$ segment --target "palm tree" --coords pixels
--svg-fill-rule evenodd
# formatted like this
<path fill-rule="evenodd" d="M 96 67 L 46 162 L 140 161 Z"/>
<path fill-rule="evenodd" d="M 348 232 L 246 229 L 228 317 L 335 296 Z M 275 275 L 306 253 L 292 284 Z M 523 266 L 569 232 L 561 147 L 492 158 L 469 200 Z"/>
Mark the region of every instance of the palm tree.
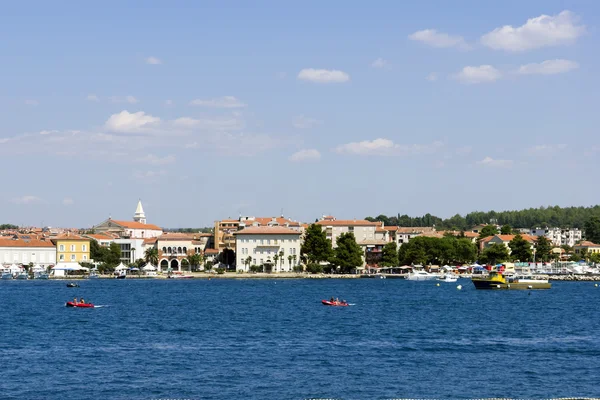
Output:
<path fill-rule="evenodd" d="M 244 262 L 247 268 L 249 267 L 251 262 L 252 262 L 252 258 L 253 257 L 249 256 L 244 260 Z"/>
<path fill-rule="evenodd" d="M 293 256 L 292 255 L 288 255 L 288 260 L 290 268 L 290 270 L 292 269 L 291 265 L 292 265 Z"/>
<path fill-rule="evenodd" d="M 198 254 L 193 254 L 188 257 L 188 260 L 194 271 L 197 269 L 198 265 L 200 265 L 202 262 L 202 255 Z"/>
<path fill-rule="evenodd" d="M 284 262 L 284 253 L 282 249 L 279 253 L 280 266 L 282 267 Z"/>
<path fill-rule="evenodd" d="M 274 263 L 277 271 L 277 266 L 279 258 L 279 255 L 277 254 L 276 253 L 273 257 Z"/>
<path fill-rule="evenodd" d="M 157 265 L 158 263 L 158 249 L 154 247 L 151 247 L 146 250 L 144 256 L 145 254 L 145 261 L 153 265 Z"/>
<path fill-rule="evenodd" d="M 297 256 L 295 253 L 293 256 L 293 262 L 295 266 L 296 264 Z"/>

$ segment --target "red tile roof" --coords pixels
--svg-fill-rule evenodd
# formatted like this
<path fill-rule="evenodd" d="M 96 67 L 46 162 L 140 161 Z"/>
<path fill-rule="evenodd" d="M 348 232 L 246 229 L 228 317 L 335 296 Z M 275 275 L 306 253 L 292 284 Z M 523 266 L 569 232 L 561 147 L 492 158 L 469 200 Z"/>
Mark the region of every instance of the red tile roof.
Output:
<path fill-rule="evenodd" d="M 115 239 L 111 236 L 104 234 L 87 234 L 86 237 L 92 238 L 98 241 L 101 240 L 105 241 L 107 240 L 111 240 Z"/>
<path fill-rule="evenodd" d="M 0 238 L 0 248 L 5 247 L 12 247 L 10 248 L 19 247 L 56 247 L 50 240 L 45 240 L 33 239 L 29 240 L 17 239 L 10 239 Z"/>
<path fill-rule="evenodd" d="M 299 231 L 292 230 L 284 227 L 278 226 L 250 226 L 234 233 L 236 235 L 262 234 L 271 235 L 300 235 Z"/>
<path fill-rule="evenodd" d="M 136 229 L 157 230 L 162 231 L 162 228 L 152 224 L 143 224 L 139 222 L 134 221 L 130 221 L 110 220 L 113 222 L 125 228 L 132 229 Z"/>
<path fill-rule="evenodd" d="M 157 239 L 156 237 L 152 238 L 145 238 L 143 241 L 144 244 L 152 244 L 156 243 Z"/>
<path fill-rule="evenodd" d="M 51 238 L 51 240 L 75 240 L 88 241 L 91 239 L 83 237 L 79 235 L 68 233 L 65 234 L 62 234 Z"/>
<path fill-rule="evenodd" d="M 365 220 L 322 220 L 315 223 L 322 226 L 377 226 L 380 224 L 377 222 L 372 222 Z"/>
<path fill-rule="evenodd" d="M 218 254 L 219 252 L 219 250 L 217 249 L 207 249 L 203 252 L 206 254 Z"/>
<path fill-rule="evenodd" d="M 577 244 L 573 247 L 600 247 L 600 245 L 594 243 L 590 241 L 583 241 L 578 244 Z"/>

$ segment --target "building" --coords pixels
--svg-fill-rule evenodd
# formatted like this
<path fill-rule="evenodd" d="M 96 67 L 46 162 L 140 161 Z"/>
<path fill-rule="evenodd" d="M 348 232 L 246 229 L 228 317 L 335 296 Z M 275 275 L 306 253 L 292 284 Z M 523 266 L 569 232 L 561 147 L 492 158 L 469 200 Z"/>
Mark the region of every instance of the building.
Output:
<path fill-rule="evenodd" d="M 510 249 L 509 243 L 514 239 L 516 235 L 508 235 L 496 234 L 498 235 L 491 236 L 484 238 L 480 242 L 480 250 L 482 250 L 489 247 L 493 244 L 503 244 Z M 523 239 L 530 243 L 530 244 L 533 249 L 535 242 L 537 239 L 535 236 L 525 235 L 521 235 Z"/>
<path fill-rule="evenodd" d="M 31 263 L 45 267 L 56 265 L 56 251 L 55 246 L 50 240 L 43 237 L 33 237 L 21 236 L 20 238 L 12 237 L 0 237 L 0 264 L 16 264 L 27 265 Z"/>
<path fill-rule="evenodd" d="M 529 234 L 537 237 L 544 236 L 550 240 L 554 246 L 560 246 L 567 245 L 573 247 L 577 243 L 582 240 L 583 236 L 582 231 L 576 228 L 565 229 L 561 228 L 547 228 L 549 227 L 541 228 L 537 227 L 530 230 Z"/>
<path fill-rule="evenodd" d="M 51 239 L 56 247 L 56 261 L 60 263 L 70 263 L 91 262 L 90 257 L 90 239 L 88 238 L 67 232 L 67 233 L 57 236 Z"/>
<path fill-rule="evenodd" d="M 236 270 L 248 272 L 251 265 L 257 265 L 262 266 L 266 272 L 287 272 L 292 271 L 294 266 L 299 265 L 300 261 L 300 232 L 286 227 L 278 226 L 250 226 L 234 233 L 237 251 L 236 254 Z"/>
<path fill-rule="evenodd" d="M 600 245 L 594 243 L 589 241 L 583 241 L 573 246 L 574 253 L 578 255 L 585 253 L 589 255 L 595 253 L 600 253 Z"/>
<path fill-rule="evenodd" d="M 229 219 L 219 221 L 215 221 L 214 234 L 214 247 L 219 253 L 226 249 L 231 249 L 235 251 L 236 241 L 234 234 L 239 228 L 239 220 Z"/>
<path fill-rule="evenodd" d="M 334 248 L 336 247 L 336 241 L 339 236 L 344 233 L 353 233 L 358 244 L 363 241 L 368 240 L 375 240 L 375 232 L 377 227 L 381 226 L 381 222 L 372 222 L 365 220 L 338 220 L 333 217 L 328 216 L 315 223 L 321 226 L 324 231 L 325 231 L 327 239 L 330 239 Z"/>
<path fill-rule="evenodd" d="M 141 201 L 139 201 L 133 217 L 133 221 L 114 220 L 110 218 L 93 227 L 94 233 L 104 233 L 115 234 L 122 238 L 130 238 L 141 239 L 157 237 L 163 234 L 162 228 L 152 224 L 147 224 Z"/>
<path fill-rule="evenodd" d="M 210 240 L 213 234 L 191 233 L 166 233 L 156 239 L 156 246 L 158 250 L 159 265 L 159 269 L 164 271 L 170 268 L 175 271 L 181 271 L 185 269 L 190 269 L 189 257 L 195 254 L 204 255 L 206 250 L 206 246 Z"/>
<path fill-rule="evenodd" d="M 110 244 L 118 237 L 117 235 L 113 235 L 106 233 L 102 233 L 98 234 L 85 234 L 81 236 L 83 236 L 94 240 L 102 247 L 110 247 Z"/>

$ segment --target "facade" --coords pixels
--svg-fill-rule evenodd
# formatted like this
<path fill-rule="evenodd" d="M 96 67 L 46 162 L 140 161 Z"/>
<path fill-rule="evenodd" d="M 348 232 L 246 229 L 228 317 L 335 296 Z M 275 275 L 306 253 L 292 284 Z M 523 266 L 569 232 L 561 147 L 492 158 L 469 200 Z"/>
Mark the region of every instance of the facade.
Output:
<path fill-rule="evenodd" d="M 126 264 L 134 263 L 137 259 L 144 258 L 145 249 L 144 244 L 145 239 L 133 238 L 119 238 L 112 241 L 119 245 L 121 250 L 121 256 L 120 261 Z"/>
<path fill-rule="evenodd" d="M 219 251 L 219 253 L 226 249 L 231 249 L 235 251 L 236 242 L 234 232 L 238 231 L 239 227 L 239 220 L 229 219 L 219 221 L 215 221 L 214 234 L 214 245 L 215 249 Z"/>
<path fill-rule="evenodd" d="M 163 230 L 159 227 L 155 225 L 146 223 L 146 217 L 140 200 L 139 201 L 132 221 L 114 220 L 110 218 L 93 227 L 93 230 L 97 233 L 102 233 L 115 234 L 122 238 L 126 238 L 141 239 L 157 237 L 163 234 Z"/>
<path fill-rule="evenodd" d="M 573 247 L 575 254 L 581 254 L 586 250 L 587 250 L 587 254 L 600 253 L 600 245 L 594 243 L 589 241 L 583 241 L 578 244 L 574 245 Z"/>
<path fill-rule="evenodd" d="M 304 232 L 302 226 L 299 222 L 282 217 L 262 217 L 244 216 L 237 219 L 228 219 L 220 221 L 215 221 L 214 236 L 214 248 L 221 252 L 226 249 L 236 250 L 236 241 L 234 233 L 240 230 L 250 227 L 283 227 L 300 232 Z"/>
<path fill-rule="evenodd" d="M 115 234 L 115 236 L 107 234 L 85 234 L 84 237 L 95 240 L 98 242 L 99 246 L 104 247 L 109 247 L 110 245 L 117 237 Z"/>
<path fill-rule="evenodd" d="M 0 237 L 0 265 L 5 264 L 9 264 L 26 265 L 30 263 L 36 264 L 45 267 L 51 266 L 56 264 L 56 251 L 55 246 L 50 240 L 42 238 L 33 238 L 29 239 L 23 238 Z"/>
<path fill-rule="evenodd" d="M 287 272 L 292 271 L 294 266 L 299 265 L 300 261 L 300 232 L 289 228 L 278 226 L 251 226 L 239 231 L 234 234 L 236 241 L 236 270 L 248 272 L 251 265 L 259 265 L 264 267 L 265 271 L 270 272 Z"/>
<path fill-rule="evenodd" d="M 583 236 L 582 231 L 576 228 L 569 229 L 553 228 L 547 228 L 549 227 L 541 228 L 537 227 L 529 231 L 530 235 L 535 236 L 544 236 L 550 240 L 554 246 L 560 246 L 567 245 L 573 247 L 577 243 L 582 240 Z"/>
<path fill-rule="evenodd" d="M 156 239 L 156 245 L 158 252 L 159 263 L 158 267 L 162 272 L 170 268 L 174 271 L 181 271 L 184 269 L 189 269 L 189 256 L 196 254 L 204 254 L 205 246 L 208 241 L 209 237 L 204 234 L 178 233 L 169 233 L 161 236 Z"/>
<path fill-rule="evenodd" d="M 327 239 L 330 239 L 334 248 L 336 247 L 336 241 L 339 236 L 344 233 L 353 233 L 358 244 L 363 241 L 370 240 L 375 240 L 375 232 L 380 223 L 378 222 L 372 222 L 365 220 L 337 220 L 332 217 L 326 217 L 315 224 L 321 225 L 326 234 Z"/>
<path fill-rule="evenodd" d="M 82 236 L 68 233 L 50 239 L 56 247 L 56 262 L 69 263 L 91 262 L 90 257 L 90 239 Z"/>
<path fill-rule="evenodd" d="M 503 244 L 510 249 L 509 242 L 513 240 L 516 235 L 501 235 L 497 235 L 491 236 L 484 238 L 480 241 L 480 250 L 482 250 L 489 247 L 493 244 Z M 528 235 L 521 235 L 523 239 L 530 243 L 533 249 L 536 239 L 536 237 Z"/>

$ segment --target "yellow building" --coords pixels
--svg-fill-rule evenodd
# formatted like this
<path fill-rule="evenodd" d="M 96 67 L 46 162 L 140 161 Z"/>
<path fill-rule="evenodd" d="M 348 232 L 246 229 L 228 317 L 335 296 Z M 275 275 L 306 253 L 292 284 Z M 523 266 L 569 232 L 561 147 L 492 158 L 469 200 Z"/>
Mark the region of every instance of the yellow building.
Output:
<path fill-rule="evenodd" d="M 56 246 L 56 259 L 57 263 L 86 262 L 90 262 L 90 239 L 74 234 L 67 233 L 51 239 Z"/>

